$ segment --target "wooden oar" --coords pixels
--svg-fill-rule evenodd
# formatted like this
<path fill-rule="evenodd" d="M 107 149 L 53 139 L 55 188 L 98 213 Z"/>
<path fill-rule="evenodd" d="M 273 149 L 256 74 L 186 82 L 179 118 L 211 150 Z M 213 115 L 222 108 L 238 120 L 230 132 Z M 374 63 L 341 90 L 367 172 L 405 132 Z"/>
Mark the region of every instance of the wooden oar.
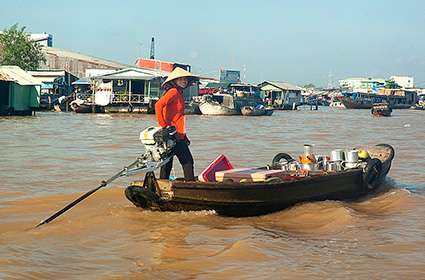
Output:
<path fill-rule="evenodd" d="M 91 190 L 70 203 L 62 209 L 58 211 L 52 215 L 48 218 L 40 222 L 36 227 L 38 227 L 44 224 L 48 223 L 56 218 L 77 204 L 95 192 L 101 188 L 106 186 L 114 180 L 119 177 L 123 174 L 125 173 L 134 166 L 141 162 L 139 157 L 137 160 L 128 166 L 123 168 L 123 170 L 122 170 L 105 181 L 102 181 L 100 185 L 96 188 Z"/>

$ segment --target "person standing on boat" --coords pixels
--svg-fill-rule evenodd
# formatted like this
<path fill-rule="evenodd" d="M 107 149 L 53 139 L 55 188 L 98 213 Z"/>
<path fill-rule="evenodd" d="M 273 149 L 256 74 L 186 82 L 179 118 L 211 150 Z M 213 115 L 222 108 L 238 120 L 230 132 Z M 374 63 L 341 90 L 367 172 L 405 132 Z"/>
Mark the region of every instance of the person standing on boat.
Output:
<path fill-rule="evenodd" d="M 162 85 L 165 91 L 164 95 L 159 99 L 155 105 L 155 112 L 158 123 L 161 127 L 173 126 L 176 128 L 177 136 L 177 143 L 173 151 L 182 166 L 185 180 L 190 181 L 194 181 L 194 161 L 191 153 L 189 149 L 190 140 L 186 136 L 184 110 L 185 106 L 183 94 L 183 90 L 189 86 L 194 82 L 198 80 L 198 78 L 189 72 L 181 68 L 177 67 L 169 75 Z M 169 179 L 173 164 L 173 157 L 169 162 L 161 167 L 160 174 L 160 179 Z"/>

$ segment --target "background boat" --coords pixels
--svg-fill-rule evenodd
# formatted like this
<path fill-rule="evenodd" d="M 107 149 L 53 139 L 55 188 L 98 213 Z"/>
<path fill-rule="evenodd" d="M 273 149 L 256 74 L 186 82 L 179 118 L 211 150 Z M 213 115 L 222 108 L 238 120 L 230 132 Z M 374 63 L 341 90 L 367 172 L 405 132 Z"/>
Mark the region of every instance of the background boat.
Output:
<path fill-rule="evenodd" d="M 266 107 L 265 110 L 265 115 L 267 116 L 271 116 L 273 114 L 274 110 L 274 109 L 270 107 Z"/>
<path fill-rule="evenodd" d="M 264 107 L 245 106 L 244 106 L 241 109 L 241 114 L 245 116 L 262 116 L 266 114 L 266 111 Z"/>
<path fill-rule="evenodd" d="M 273 114 L 274 110 L 275 109 L 268 107 L 264 107 L 263 105 L 260 105 L 256 106 L 243 106 L 241 109 L 241 114 L 245 116 L 270 116 Z"/>
<path fill-rule="evenodd" d="M 239 115 L 240 111 L 234 108 L 231 108 L 219 103 L 212 101 L 206 101 L 200 104 L 199 103 L 199 108 L 202 114 L 205 115 Z"/>
<path fill-rule="evenodd" d="M 392 110 L 388 103 L 375 103 L 377 104 L 373 104 L 373 106 L 371 110 L 371 114 L 375 116 L 387 116 L 385 117 L 391 116 Z"/>
<path fill-rule="evenodd" d="M 74 112 L 79 113 L 100 113 L 104 112 L 104 110 L 101 106 L 93 104 L 93 103 L 82 100 L 76 99 L 70 103 L 70 107 Z"/>
<path fill-rule="evenodd" d="M 417 97 L 416 92 L 412 91 L 397 89 L 383 89 L 378 93 L 349 92 L 342 92 L 342 94 L 339 98 L 344 105 L 348 109 L 371 109 L 374 103 L 387 103 L 394 109 L 407 109 L 416 103 Z"/>
<path fill-rule="evenodd" d="M 199 105 L 199 109 L 203 115 L 240 115 L 240 109 L 237 108 L 235 104 L 235 99 L 233 95 L 224 93 L 218 93 L 212 95 L 204 96 L 204 98 Z"/>

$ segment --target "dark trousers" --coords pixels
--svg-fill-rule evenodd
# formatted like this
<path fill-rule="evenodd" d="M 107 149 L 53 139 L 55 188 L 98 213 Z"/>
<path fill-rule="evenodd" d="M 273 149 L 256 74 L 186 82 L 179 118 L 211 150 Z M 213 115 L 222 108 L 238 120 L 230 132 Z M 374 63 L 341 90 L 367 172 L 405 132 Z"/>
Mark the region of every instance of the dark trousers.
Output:
<path fill-rule="evenodd" d="M 173 149 L 174 154 L 178 159 L 183 168 L 184 176 L 185 180 L 190 181 L 195 181 L 194 172 L 194 161 L 192 155 L 186 142 L 184 141 L 177 141 L 176 145 Z M 169 179 L 173 164 L 173 156 L 169 162 L 161 167 L 160 172 L 160 179 Z"/>

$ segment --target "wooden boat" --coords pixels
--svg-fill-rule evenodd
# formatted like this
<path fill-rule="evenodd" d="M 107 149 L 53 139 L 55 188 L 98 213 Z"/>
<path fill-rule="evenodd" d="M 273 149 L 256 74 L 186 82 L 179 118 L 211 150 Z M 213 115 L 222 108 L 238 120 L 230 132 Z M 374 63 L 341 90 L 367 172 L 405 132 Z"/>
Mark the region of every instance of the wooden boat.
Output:
<path fill-rule="evenodd" d="M 244 106 L 241 109 L 241 114 L 245 116 L 261 116 L 265 115 L 266 111 L 264 107 L 245 106 Z"/>
<path fill-rule="evenodd" d="M 104 108 L 103 110 L 102 106 L 92 104 L 94 103 L 83 101 L 85 100 L 76 99 L 69 104 L 72 110 L 77 113 L 99 113 L 104 112 Z"/>
<path fill-rule="evenodd" d="M 269 108 L 262 106 L 258 107 L 250 106 L 243 106 L 241 109 L 241 114 L 245 116 L 270 116 L 272 115 L 274 110 L 273 108 Z"/>
<path fill-rule="evenodd" d="M 412 106 L 411 107 L 410 109 L 417 110 L 425 110 L 425 102 L 424 100 L 420 100 L 419 102 Z"/>
<path fill-rule="evenodd" d="M 407 109 L 411 107 L 416 101 L 416 92 L 407 90 L 395 89 L 382 89 L 380 93 L 347 92 L 342 92 L 342 96 L 339 97 L 339 99 L 347 109 L 371 109 L 375 103 L 388 103 L 392 108 L 397 109 Z"/>
<path fill-rule="evenodd" d="M 288 177 L 278 177 L 259 182 L 236 182 L 232 181 L 214 182 L 156 180 L 153 173 L 147 173 L 144 180 L 134 182 L 127 187 L 125 193 L 126 197 L 138 207 L 152 210 L 169 211 L 215 210 L 218 214 L 228 216 L 248 216 L 259 215 L 277 211 L 301 202 L 325 200 L 352 200 L 375 191 L 383 181 L 390 169 L 392 160 L 394 156 L 394 150 L 390 145 L 380 144 L 366 150 L 370 156 L 368 160 L 363 162 L 363 166 L 350 168 L 340 171 L 314 171 L 296 175 L 288 173 Z"/>
<path fill-rule="evenodd" d="M 267 107 L 265 109 L 265 116 L 271 116 L 273 114 L 274 110 L 273 108 Z"/>
<path fill-rule="evenodd" d="M 217 103 L 209 102 L 211 101 L 207 101 L 201 104 L 200 103 L 199 108 L 203 115 L 240 115 L 239 111 L 233 108 L 227 107 L 223 105 Z"/>
<path fill-rule="evenodd" d="M 199 104 L 199 108 L 203 115 L 240 115 L 240 110 L 235 107 L 234 101 L 234 97 L 229 94 L 216 94 L 207 97 Z"/>
<path fill-rule="evenodd" d="M 371 110 L 371 114 L 374 116 L 387 116 L 385 117 L 391 116 L 392 110 L 388 103 L 375 103 L 372 108 Z"/>
<path fill-rule="evenodd" d="M 409 109 L 418 110 L 425 110 L 425 105 L 419 105 L 417 104 L 413 106 Z"/>
<path fill-rule="evenodd" d="M 247 93 L 242 92 L 238 92 L 233 94 L 225 93 L 216 93 L 212 95 L 208 95 L 202 96 L 201 102 L 199 102 L 199 109 L 203 115 L 241 115 L 241 108 L 245 106 L 255 106 L 262 103 L 262 100 L 258 96 Z"/>
<path fill-rule="evenodd" d="M 343 109 L 345 109 L 346 108 L 342 102 L 337 98 L 333 98 L 330 103 L 329 106 L 330 107 L 338 108 Z"/>

